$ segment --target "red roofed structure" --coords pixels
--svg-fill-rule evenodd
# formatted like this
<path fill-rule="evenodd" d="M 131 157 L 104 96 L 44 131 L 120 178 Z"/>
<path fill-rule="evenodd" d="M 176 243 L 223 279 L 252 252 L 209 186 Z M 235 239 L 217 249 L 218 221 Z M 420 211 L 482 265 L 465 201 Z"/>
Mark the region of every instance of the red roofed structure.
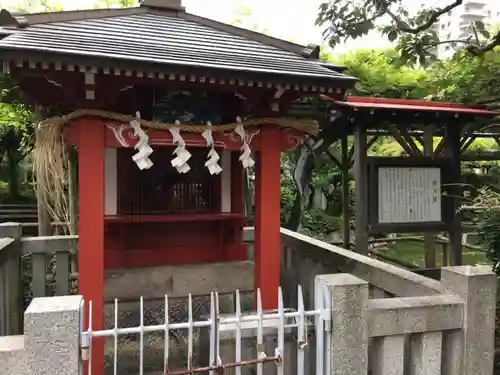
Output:
<path fill-rule="evenodd" d="M 472 107 L 462 104 L 448 102 L 430 101 L 410 99 L 404 99 L 382 98 L 371 97 L 349 96 L 347 101 L 339 101 L 331 98 L 325 95 L 321 95 L 322 100 L 331 101 L 337 105 L 355 108 L 386 110 L 417 111 L 426 112 L 448 112 L 478 116 L 496 116 L 500 115 L 500 112 L 479 108 Z"/>
<path fill-rule="evenodd" d="M 443 265 L 462 265 L 462 224 L 459 209 L 464 203 L 460 160 L 498 160 L 496 152 L 478 153 L 467 153 L 469 147 L 477 137 L 490 137 L 500 142 L 500 130 L 494 121 L 500 112 L 454 103 L 408 99 L 377 98 L 352 96 L 340 101 L 322 93 L 319 98 L 330 103 L 330 110 L 338 115 L 328 128 L 332 136 L 342 140 L 342 162 L 338 162 L 344 172 L 343 195 L 344 217 L 344 247 L 351 247 L 350 234 L 348 172 L 350 167 L 354 165 L 356 186 L 355 209 L 355 238 L 352 248 L 361 253 L 369 253 L 368 238 L 372 235 L 386 233 L 415 233 L 424 232 L 433 233 L 448 232 L 450 243 L 448 254 L 443 254 Z M 391 201 L 381 202 L 380 189 L 389 189 L 384 185 L 392 172 L 399 175 L 392 183 L 395 197 L 403 189 L 407 195 L 412 189 L 416 195 L 424 195 L 422 186 L 409 187 L 401 174 L 427 173 L 432 170 L 439 175 L 435 183 L 441 186 L 434 199 L 438 201 L 440 208 L 435 210 L 435 218 L 427 220 L 428 212 L 419 218 L 392 218 L 390 223 L 380 218 L 398 204 L 402 205 L 398 211 L 403 217 L 405 210 L 415 216 L 416 207 L 409 203 Z M 402 155 L 397 157 L 381 157 L 368 155 L 368 151 L 378 137 L 391 137 L 398 142 L 403 150 Z M 435 267 L 435 253 L 430 255 L 426 253 L 426 267 Z M 348 138 L 354 135 L 354 146 L 348 151 Z M 420 181 L 425 178 L 420 176 L 416 179 Z M 439 138 L 438 145 L 433 143 Z"/>

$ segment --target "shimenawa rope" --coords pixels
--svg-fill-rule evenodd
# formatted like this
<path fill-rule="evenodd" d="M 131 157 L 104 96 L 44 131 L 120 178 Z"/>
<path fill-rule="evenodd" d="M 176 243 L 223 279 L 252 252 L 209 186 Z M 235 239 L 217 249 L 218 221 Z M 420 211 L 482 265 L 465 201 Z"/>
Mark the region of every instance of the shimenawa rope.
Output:
<path fill-rule="evenodd" d="M 36 185 L 41 201 L 54 221 L 65 223 L 69 223 L 68 168 L 67 150 L 63 138 L 64 128 L 68 123 L 83 117 L 96 117 L 112 121 L 128 123 L 134 120 L 139 121 L 142 127 L 158 130 L 167 130 L 171 128 L 179 128 L 182 132 L 203 133 L 210 125 L 203 125 L 172 124 L 141 119 L 134 116 L 96 109 L 81 109 L 67 115 L 49 118 L 39 123 L 35 145 L 33 166 Z M 213 132 L 226 133 L 234 131 L 238 125 L 249 127 L 272 124 L 284 128 L 294 129 L 305 134 L 313 135 L 318 132 L 319 127 L 317 121 L 307 120 L 300 120 L 284 118 L 256 118 L 220 125 L 216 125 L 209 127 Z M 69 231 L 69 227 L 65 227 L 65 231 Z"/>
<path fill-rule="evenodd" d="M 74 120 L 83 117 L 98 117 L 103 119 L 128 123 L 133 120 L 139 121 L 141 125 L 147 128 L 158 130 L 167 130 L 174 127 L 180 128 L 182 132 L 201 133 L 206 130 L 208 126 L 203 124 L 199 125 L 183 124 L 172 124 L 154 121 L 150 121 L 142 119 L 138 119 L 134 116 L 117 113 L 103 110 L 86 109 L 82 109 L 63 116 L 53 117 L 45 120 L 40 123 L 38 127 L 43 128 L 49 126 L 63 126 Z M 236 122 L 220 125 L 215 125 L 211 127 L 212 131 L 222 133 L 231 132 L 239 125 L 246 127 L 256 126 L 268 124 L 276 125 L 285 128 L 291 128 L 307 134 L 313 135 L 317 133 L 319 128 L 317 121 L 311 120 L 283 118 L 274 118 L 259 118 L 242 120 L 241 122 Z"/>

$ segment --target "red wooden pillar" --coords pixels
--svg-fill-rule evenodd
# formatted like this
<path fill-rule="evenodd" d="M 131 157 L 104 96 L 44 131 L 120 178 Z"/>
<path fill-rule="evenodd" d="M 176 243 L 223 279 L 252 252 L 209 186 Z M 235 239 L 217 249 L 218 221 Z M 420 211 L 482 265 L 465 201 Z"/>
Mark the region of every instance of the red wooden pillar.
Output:
<path fill-rule="evenodd" d="M 92 330 L 103 330 L 104 276 L 104 199 L 105 190 L 104 186 L 105 138 L 105 124 L 100 120 L 92 118 L 85 118 L 72 125 L 77 127 L 78 139 L 78 177 L 79 241 L 78 258 L 79 292 L 85 299 L 85 329 L 88 329 L 89 317 L 88 303 L 92 300 Z M 92 375 L 102 375 L 104 367 L 104 341 L 100 339 L 92 339 Z"/>
<path fill-rule="evenodd" d="M 263 309 L 277 309 L 278 297 L 278 288 L 280 284 L 280 265 L 281 257 L 280 234 L 280 176 L 281 142 L 282 135 L 278 127 L 271 126 L 262 126 L 260 132 L 260 152 L 256 166 L 255 195 L 255 219 L 254 262 L 254 287 L 261 289 Z"/>

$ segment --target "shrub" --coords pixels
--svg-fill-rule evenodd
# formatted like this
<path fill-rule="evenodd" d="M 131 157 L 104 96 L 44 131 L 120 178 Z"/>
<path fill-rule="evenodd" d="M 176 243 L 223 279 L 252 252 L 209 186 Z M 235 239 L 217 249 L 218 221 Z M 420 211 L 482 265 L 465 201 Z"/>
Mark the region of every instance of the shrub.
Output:
<path fill-rule="evenodd" d="M 500 193 L 498 190 L 491 187 L 484 187 L 478 190 L 478 194 L 474 201 L 474 205 L 478 208 L 475 213 L 473 220 L 479 234 L 481 235 L 483 244 L 487 252 L 486 254 L 488 259 L 493 263 L 493 269 L 500 277 Z"/>

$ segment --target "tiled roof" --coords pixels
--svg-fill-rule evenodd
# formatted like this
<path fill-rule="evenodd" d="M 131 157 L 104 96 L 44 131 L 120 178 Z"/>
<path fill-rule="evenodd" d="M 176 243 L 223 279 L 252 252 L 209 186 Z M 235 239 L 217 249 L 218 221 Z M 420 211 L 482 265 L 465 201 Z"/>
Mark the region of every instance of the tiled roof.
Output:
<path fill-rule="evenodd" d="M 223 73 L 234 74 L 235 78 L 242 73 L 264 76 L 279 76 L 297 84 L 315 84 L 323 86 L 352 87 L 356 79 L 342 74 L 333 66 L 324 64 L 317 59 L 306 58 L 300 54 L 305 47 L 239 28 L 192 15 L 183 11 L 175 12 L 144 8 L 131 8 L 119 10 L 101 11 L 66 12 L 28 16 L 21 21 L 13 33 L 0 40 L 0 51 L 18 51 L 35 54 L 39 52 L 43 53 L 63 55 L 77 58 L 81 57 L 125 61 L 138 64 L 164 65 L 166 69 L 170 68 L 187 70 L 198 69 L 217 70 Z M 10 25 L 3 30 L 13 29 Z"/>

